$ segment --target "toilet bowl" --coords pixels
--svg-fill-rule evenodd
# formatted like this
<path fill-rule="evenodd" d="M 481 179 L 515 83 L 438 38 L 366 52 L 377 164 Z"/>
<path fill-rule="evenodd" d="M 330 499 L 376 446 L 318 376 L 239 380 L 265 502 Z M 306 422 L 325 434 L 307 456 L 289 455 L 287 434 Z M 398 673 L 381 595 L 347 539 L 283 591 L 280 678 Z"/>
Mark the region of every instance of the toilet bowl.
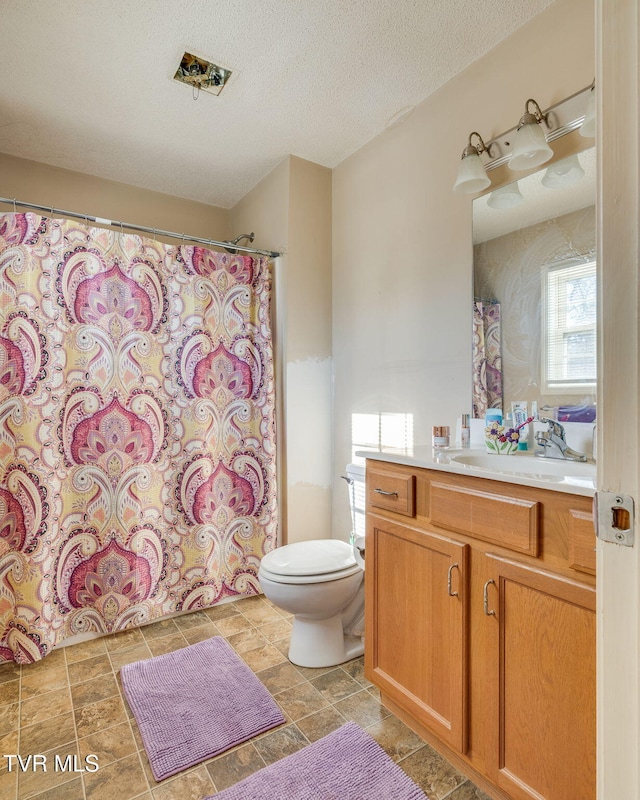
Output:
<path fill-rule="evenodd" d="M 364 571 L 356 561 L 352 547 L 343 541 L 327 539 L 293 543 L 276 549 L 263 558 L 257 575 L 264 595 L 278 607 L 294 615 L 288 657 L 293 664 L 306 667 L 326 667 L 339 664 L 363 654 L 364 582 Z"/>

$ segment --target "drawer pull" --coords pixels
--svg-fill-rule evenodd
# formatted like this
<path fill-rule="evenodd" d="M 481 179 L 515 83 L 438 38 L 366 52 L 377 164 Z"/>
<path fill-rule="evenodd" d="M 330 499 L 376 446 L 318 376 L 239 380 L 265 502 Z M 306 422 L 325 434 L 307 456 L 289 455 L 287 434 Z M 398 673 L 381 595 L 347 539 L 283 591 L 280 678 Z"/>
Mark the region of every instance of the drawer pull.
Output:
<path fill-rule="evenodd" d="M 395 497 L 399 496 L 397 491 L 390 492 L 392 491 L 386 491 L 382 489 L 378 488 L 374 488 L 374 492 L 381 495 L 386 496 L 391 496 L 389 497 L 395 496 Z"/>
<path fill-rule="evenodd" d="M 447 588 L 448 596 L 453 597 L 457 597 L 459 596 L 458 592 L 452 592 L 452 572 L 454 568 L 459 568 L 458 562 L 449 566 L 448 573 Z"/>
<path fill-rule="evenodd" d="M 494 584 L 495 586 L 495 582 L 493 579 L 489 579 L 484 585 L 483 589 L 484 601 L 484 611 L 485 615 L 490 616 L 495 616 L 496 612 L 493 610 L 489 610 L 488 589 L 489 585 Z"/>

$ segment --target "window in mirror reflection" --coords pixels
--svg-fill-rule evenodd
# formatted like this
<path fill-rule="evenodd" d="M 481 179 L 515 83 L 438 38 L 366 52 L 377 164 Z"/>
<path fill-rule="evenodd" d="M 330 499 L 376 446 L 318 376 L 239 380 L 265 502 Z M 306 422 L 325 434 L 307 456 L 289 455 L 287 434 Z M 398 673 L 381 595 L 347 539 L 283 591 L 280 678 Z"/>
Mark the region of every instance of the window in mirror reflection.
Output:
<path fill-rule="evenodd" d="M 593 389 L 596 384 L 596 316 L 597 298 L 595 261 L 549 266 L 544 273 L 543 296 L 544 321 L 543 328 L 545 341 L 543 348 L 544 359 L 543 372 L 546 391 L 571 392 L 582 389 Z"/>

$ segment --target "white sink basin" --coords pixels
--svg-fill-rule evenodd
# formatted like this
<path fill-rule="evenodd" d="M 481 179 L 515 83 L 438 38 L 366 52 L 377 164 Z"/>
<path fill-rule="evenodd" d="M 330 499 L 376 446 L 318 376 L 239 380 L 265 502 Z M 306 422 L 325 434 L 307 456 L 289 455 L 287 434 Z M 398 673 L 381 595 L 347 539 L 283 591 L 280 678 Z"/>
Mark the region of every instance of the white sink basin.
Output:
<path fill-rule="evenodd" d="M 571 478 L 596 479 L 596 464 L 588 462 L 579 462 L 557 459 L 540 458 L 528 453 L 517 453 L 510 455 L 501 455 L 482 453 L 462 453 L 451 456 L 451 461 L 459 464 L 500 473 L 517 474 L 533 476 L 544 476 L 551 479 L 561 480 L 565 478 Z"/>

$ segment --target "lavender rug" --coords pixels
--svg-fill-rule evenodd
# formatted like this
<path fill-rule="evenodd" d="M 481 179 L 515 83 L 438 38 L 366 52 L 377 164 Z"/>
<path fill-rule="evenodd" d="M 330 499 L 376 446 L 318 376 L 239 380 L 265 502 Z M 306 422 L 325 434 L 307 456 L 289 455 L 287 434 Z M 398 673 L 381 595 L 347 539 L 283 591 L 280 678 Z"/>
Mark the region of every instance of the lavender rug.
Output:
<path fill-rule="evenodd" d="M 377 743 L 356 724 L 350 721 L 334 732 L 297 752 L 261 770 L 214 796 L 208 796 L 205 800 L 313 800 L 426 800 L 426 795 L 392 760 Z"/>
<path fill-rule="evenodd" d="M 215 637 L 170 653 L 123 666 L 121 672 L 123 690 L 138 725 L 154 776 L 158 781 L 218 754 L 285 721 L 283 714 L 262 683 L 222 637 Z"/>

